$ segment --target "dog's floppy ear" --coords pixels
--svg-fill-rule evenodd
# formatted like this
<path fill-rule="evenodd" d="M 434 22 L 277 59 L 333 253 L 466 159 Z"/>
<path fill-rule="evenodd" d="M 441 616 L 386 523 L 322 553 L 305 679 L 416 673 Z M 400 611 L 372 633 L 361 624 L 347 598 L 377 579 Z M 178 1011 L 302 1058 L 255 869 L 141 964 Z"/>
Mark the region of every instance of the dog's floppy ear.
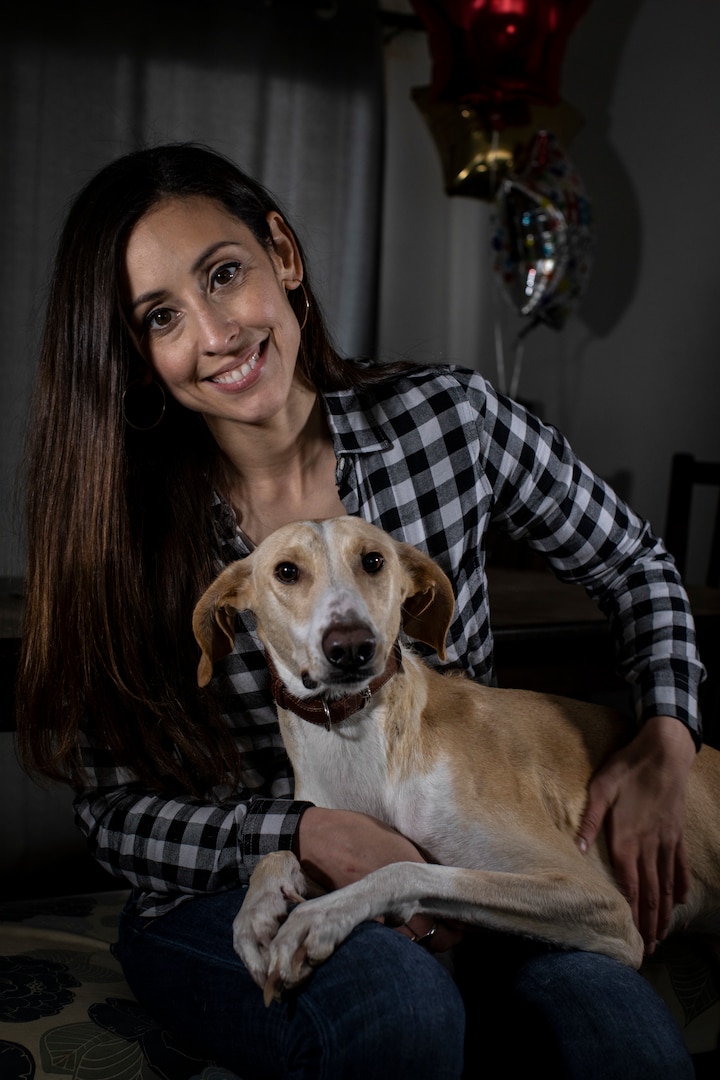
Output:
<path fill-rule="evenodd" d="M 199 687 L 204 687 L 211 681 L 214 662 L 232 652 L 235 635 L 235 612 L 252 607 L 251 558 L 247 557 L 231 564 L 218 576 L 201 597 L 195 607 L 192 620 L 193 632 L 202 652 L 198 667 L 197 679 Z"/>
<path fill-rule="evenodd" d="M 400 542 L 398 546 L 400 561 L 407 574 L 409 589 L 402 607 L 403 628 L 410 637 L 430 645 L 437 653 L 440 659 L 444 660 L 446 655 L 445 642 L 455 606 L 454 594 L 449 579 L 435 561 L 412 545 Z"/>

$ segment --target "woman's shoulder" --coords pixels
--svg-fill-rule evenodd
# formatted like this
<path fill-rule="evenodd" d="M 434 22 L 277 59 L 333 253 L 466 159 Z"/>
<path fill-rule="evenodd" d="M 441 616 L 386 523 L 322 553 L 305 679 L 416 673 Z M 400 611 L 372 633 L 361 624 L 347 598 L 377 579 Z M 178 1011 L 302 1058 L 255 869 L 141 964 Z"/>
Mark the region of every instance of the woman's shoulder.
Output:
<path fill-rule="evenodd" d="M 454 388 L 463 393 L 486 394 L 494 392 L 490 383 L 480 371 L 460 365 L 443 362 L 386 361 L 364 358 L 352 358 L 347 361 L 353 372 L 353 388 L 360 392 L 372 390 L 374 396 L 383 393 L 388 396 L 421 387 Z"/>

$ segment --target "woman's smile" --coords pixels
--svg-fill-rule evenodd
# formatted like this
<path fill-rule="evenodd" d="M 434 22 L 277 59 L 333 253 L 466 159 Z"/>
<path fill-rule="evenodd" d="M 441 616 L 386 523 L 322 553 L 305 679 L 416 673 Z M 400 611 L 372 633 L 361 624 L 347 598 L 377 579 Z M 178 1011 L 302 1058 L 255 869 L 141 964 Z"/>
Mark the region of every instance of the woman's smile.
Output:
<path fill-rule="evenodd" d="M 284 410 L 293 391 L 301 330 L 286 293 L 301 284 L 303 269 L 292 234 L 278 213 L 267 215 L 273 245 L 264 246 L 245 225 L 214 200 L 202 196 L 165 199 L 141 218 L 131 233 L 126 250 L 126 305 L 133 338 L 139 352 L 168 391 L 185 407 L 203 414 L 218 438 L 218 425 L 241 422 L 255 425 L 269 422 Z"/>
<path fill-rule="evenodd" d="M 257 381 L 262 373 L 264 365 L 262 361 L 267 343 L 267 339 L 259 346 L 245 359 L 239 361 L 232 366 L 227 366 L 215 375 L 208 377 L 206 381 L 211 382 L 223 391 L 231 393 L 246 389 Z"/>

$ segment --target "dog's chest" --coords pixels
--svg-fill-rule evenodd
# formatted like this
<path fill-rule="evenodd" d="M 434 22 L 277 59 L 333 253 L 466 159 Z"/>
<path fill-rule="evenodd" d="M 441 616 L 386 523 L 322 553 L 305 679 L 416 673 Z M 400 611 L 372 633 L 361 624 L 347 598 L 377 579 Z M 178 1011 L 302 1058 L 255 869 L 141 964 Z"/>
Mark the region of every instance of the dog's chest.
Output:
<path fill-rule="evenodd" d="M 366 720 L 327 731 L 294 717 L 283 725 L 283 736 L 294 767 L 296 797 L 326 808 L 354 810 L 378 818 L 412 840 L 434 860 L 449 865 L 512 870 L 518 870 L 518 855 L 507 841 L 507 832 L 498 831 L 497 824 L 458 804 L 453 794 L 455 786 L 452 768 L 447 760 L 438 760 L 424 770 L 397 769 L 388 762 L 383 730 Z"/>
<path fill-rule="evenodd" d="M 440 835 L 456 834 L 458 827 L 457 811 L 447 799 L 451 786 L 447 766 L 436 763 L 428 772 L 405 771 L 389 761 L 382 727 L 364 719 L 329 730 L 293 718 L 283 726 L 283 734 L 295 773 L 295 798 L 308 800 L 319 806 L 335 809 L 346 809 L 365 813 L 384 821 L 421 844 L 432 841 L 434 845 Z"/>
<path fill-rule="evenodd" d="M 354 810 L 385 818 L 388 795 L 391 787 L 382 735 L 374 725 L 365 723 L 361 720 L 350 724 L 346 723 L 329 731 L 323 728 L 293 718 L 289 730 L 284 732 L 285 742 L 292 761 L 295 777 L 295 798 L 308 800 L 322 807 Z"/>

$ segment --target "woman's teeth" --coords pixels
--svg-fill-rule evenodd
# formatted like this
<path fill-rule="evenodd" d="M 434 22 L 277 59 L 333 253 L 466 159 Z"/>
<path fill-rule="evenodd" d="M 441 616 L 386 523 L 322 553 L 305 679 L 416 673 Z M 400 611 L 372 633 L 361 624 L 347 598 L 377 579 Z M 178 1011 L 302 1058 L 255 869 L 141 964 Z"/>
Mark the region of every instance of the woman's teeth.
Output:
<path fill-rule="evenodd" d="M 238 383 L 248 376 L 258 363 L 259 359 L 259 353 L 257 350 L 252 356 L 239 367 L 212 378 L 210 381 L 219 384 L 229 384 Z"/>

